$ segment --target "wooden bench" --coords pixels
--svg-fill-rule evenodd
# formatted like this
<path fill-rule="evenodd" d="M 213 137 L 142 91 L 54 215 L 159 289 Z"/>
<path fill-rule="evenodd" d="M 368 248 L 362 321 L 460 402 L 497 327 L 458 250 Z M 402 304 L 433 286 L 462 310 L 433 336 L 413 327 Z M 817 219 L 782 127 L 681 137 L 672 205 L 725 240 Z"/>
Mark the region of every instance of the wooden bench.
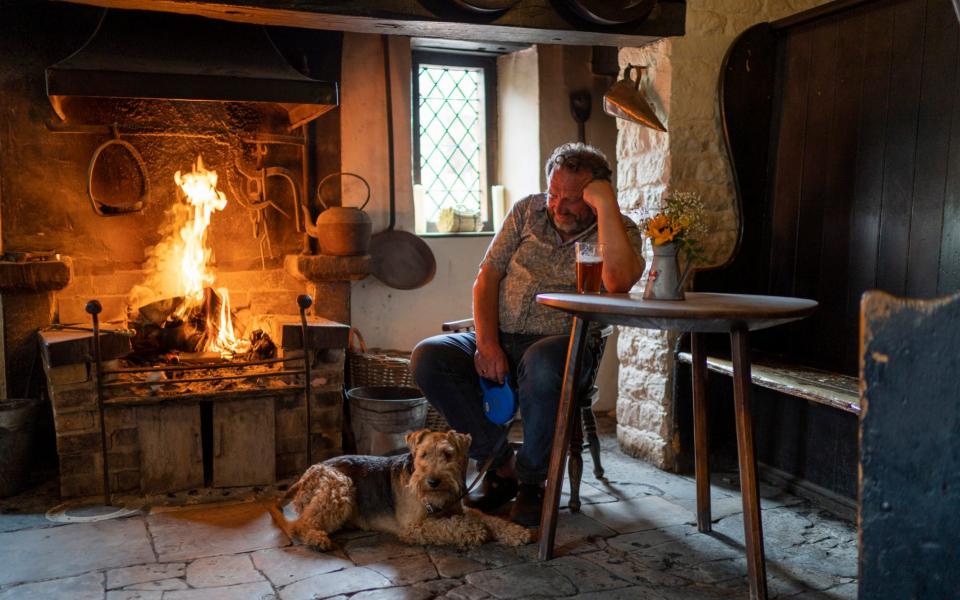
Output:
<path fill-rule="evenodd" d="M 859 382 L 856 377 L 785 363 L 780 363 L 759 358 L 753 358 L 751 368 L 751 376 L 753 384 L 761 387 L 808 400 L 855 414 L 860 414 Z M 727 359 L 715 357 L 707 357 L 708 370 L 729 376 L 733 374 L 732 362 Z M 692 364 L 692 355 L 688 352 L 678 352 L 677 359 L 686 364 Z"/>

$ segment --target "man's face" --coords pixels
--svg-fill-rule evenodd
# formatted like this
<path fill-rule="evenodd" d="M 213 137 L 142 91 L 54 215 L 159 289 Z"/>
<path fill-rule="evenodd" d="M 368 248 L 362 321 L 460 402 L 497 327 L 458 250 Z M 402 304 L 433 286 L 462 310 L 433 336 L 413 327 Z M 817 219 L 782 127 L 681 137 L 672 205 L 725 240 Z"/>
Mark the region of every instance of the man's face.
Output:
<path fill-rule="evenodd" d="M 584 202 L 582 193 L 585 186 L 592 178 L 590 172 L 571 172 L 565 169 L 557 168 L 551 173 L 548 183 L 547 208 L 548 214 L 555 227 L 560 231 L 567 234 L 576 234 L 585 230 L 595 222 L 596 217 L 590 206 Z"/>

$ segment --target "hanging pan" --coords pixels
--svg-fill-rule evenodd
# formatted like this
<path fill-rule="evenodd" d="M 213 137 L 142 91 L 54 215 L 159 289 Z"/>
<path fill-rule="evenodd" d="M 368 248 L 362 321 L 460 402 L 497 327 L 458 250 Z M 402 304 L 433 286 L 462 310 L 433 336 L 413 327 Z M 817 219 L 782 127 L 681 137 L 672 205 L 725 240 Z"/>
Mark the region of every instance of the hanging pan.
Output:
<path fill-rule="evenodd" d="M 412 233 L 394 229 L 396 222 L 392 103 L 388 36 L 382 36 L 385 71 L 388 169 L 389 191 L 389 224 L 386 230 L 372 236 L 370 244 L 373 275 L 387 286 L 405 290 L 421 288 L 434 278 L 436 271 L 436 261 L 431 249 L 424 240 Z"/>

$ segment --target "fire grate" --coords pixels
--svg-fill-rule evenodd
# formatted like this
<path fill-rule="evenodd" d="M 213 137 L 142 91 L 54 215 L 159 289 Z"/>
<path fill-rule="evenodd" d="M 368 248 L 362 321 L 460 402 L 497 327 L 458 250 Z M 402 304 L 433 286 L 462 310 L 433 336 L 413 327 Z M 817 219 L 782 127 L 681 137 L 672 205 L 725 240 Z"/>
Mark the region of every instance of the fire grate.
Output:
<path fill-rule="evenodd" d="M 173 393 L 144 395 L 135 393 L 136 388 L 147 387 L 155 390 L 160 386 L 187 386 L 200 383 L 228 382 L 239 384 L 252 383 L 250 394 L 263 394 L 263 387 L 255 385 L 264 380 L 302 377 L 302 384 L 286 382 L 278 386 L 269 386 L 284 392 L 303 392 L 306 413 L 305 432 L 307 458 L 312 457 L 311 414 L 311 362 L 308 351 L 309 332 L 306 311 L 313 303 L 312 296 L 304 294 L 297 297 L 300 320 L 300 341 L 303 352 L 301 358 L 282 358 L 252 361 L 176 366 L 117 368 L 105 368 L 102 358 L 99 315 L 102 311 L 102 304 L 95 299 L 87 303 L 86 310 L 92 319 L 93 349 L 96 378 L 96 398 L 100 427 L 100 451 L 103 468 L 104 503 L 111 506 L 110 478 L 105 407 L 131 406 L 170 401 L 193 402 L 223 394 L 224 390 L 189 393 L 179 393 L 175 390 L 167 390 Z M 258 369 L 253 372 L 237 374 L 209 374 L 254 367 L 289 366 L 299 360 L 302 364 L 299 369 L 284 369 L 277 371 Z M 170 380 L 159 380 L 149 375 L 166 373 L 200 374 L 199 378 L 189 376 Z M 148 376 L 143 380 L 106 383 L 105 377 Z"/>

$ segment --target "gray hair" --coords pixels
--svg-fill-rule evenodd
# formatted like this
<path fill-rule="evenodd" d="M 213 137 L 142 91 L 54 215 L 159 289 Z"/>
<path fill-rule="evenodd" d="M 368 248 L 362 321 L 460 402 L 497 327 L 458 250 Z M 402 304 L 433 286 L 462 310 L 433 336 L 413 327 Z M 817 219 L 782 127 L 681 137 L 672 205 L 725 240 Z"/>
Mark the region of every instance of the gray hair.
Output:
<path fill-rule="evenodd" d="M 556 167 L 573 172 L 589 171 L 594 179 L 611 181 L 612 172 L 608 160 L 604 153 L 595 147 L 579 142 L 570 142 L 557 147 L 550 156 L 545 165 L 545 171 L 548 180 Z"/>

